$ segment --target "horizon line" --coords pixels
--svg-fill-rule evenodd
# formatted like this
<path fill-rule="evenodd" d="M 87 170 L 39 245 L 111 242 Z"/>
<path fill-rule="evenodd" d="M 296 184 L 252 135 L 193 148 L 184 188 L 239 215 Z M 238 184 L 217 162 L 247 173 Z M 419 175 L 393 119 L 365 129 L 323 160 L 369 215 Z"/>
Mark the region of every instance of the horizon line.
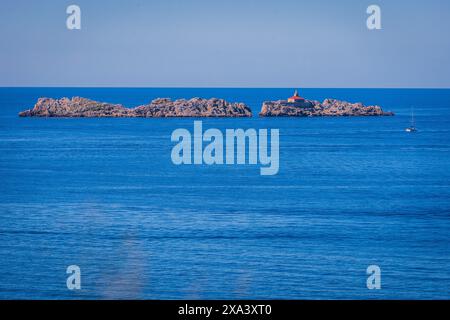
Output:
<path fill-rule="evenodd" d="M 208 87 L 208 86 L 203 87 L 199 86 L 192 87 L 188 86 L 0 86 L 1 89 L 28 88 L 62 88 L 71 89 L 69 88 L 78 89 L 103 89 L 101 88 L 108 89 L 176 89 L 291 89 L 295 88 L 306 89 L 372 89 L 395 90 L 450 90 L 450 87 L 316 87 L 302 86 L 294 87 L 296 86 L 288 87 L 271 87 L 267 86 L 255 87 L 243 87 L 221 86 L 216 87 L 212 86 Z"/>

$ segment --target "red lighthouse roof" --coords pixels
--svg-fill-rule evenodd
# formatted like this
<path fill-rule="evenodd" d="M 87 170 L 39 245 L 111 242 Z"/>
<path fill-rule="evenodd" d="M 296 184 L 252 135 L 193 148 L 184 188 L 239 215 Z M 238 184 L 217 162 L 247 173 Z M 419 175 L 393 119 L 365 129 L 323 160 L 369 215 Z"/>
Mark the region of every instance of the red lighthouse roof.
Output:
<path fill-rule="evenodd" d="M 299 96 L 298 92 L 296 89 L 295 92 L 293 96 L 289 98 L 288 97 L 288 102 L 293 102 L 304 101 L 305 99 Z"/>

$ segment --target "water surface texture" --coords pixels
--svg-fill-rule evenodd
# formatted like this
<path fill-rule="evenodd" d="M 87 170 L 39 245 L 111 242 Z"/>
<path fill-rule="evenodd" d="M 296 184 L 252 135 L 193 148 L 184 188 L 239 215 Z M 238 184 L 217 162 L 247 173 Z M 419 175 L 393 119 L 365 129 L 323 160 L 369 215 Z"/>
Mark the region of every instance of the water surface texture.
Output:
<path fill-rule="evenodd" d="M 300 90 L 300 94 L 309 99 L 321 100 L 328 97 L 379 105 L 397 115 L 393 117 L 286 118 L 257 118 L 263 100 L 281 99 L 292 95 L 293 89 L 163 89 L 1 88 L 0 93 L 0 298 L 91 299 L 120 298 L 156 299 L 381 299 L 449 299 L 450 293 L 450 90 L 318 89 Z M 172 163 L 170 134 L 177 128 L 193 129 L 193 119 L 70 119 L 18 118 L 17 112 L 32 107 L 40 96 L 56 98 L 78 96 L 135 107 L 158 97 L 182 98 L 215 97 L 247 103 L 256 116 L 246 119 L 203 119 L 203 128 L 280 129 L 280 172 L 274 176 L 260 176 L 259 166 L 176 166 Z M 74 264 L 81 267 L 82 290 L 72 292 L 66 288 L 66 267 Z M 373 264 L 381 266 L 382 290 L 368 290 L 366 286 L 366 268 Z M 412 107 L 416 115 L 418 134 L 405 133 Z"/>

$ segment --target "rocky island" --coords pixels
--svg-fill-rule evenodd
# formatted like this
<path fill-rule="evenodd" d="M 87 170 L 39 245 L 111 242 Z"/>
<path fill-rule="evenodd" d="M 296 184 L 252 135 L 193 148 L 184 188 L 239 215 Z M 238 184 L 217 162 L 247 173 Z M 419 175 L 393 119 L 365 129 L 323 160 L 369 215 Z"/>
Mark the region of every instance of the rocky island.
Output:
<path fill-rule="evenodd" d="M 127 108 L 120 104 L 114 104 L 101 102 L 79 97 L 73 97 L 72 99 L 66 98 L 59 99 L 45 98 L 39 98 L 37 102 L 33 108 L 19 113 L 19 117 L 127 117 L 252 117 L 251 109 L 242 103 L 230 103 L 222 99 L 213 98 L 209 99 L 193 98 L 188 100 L 182 99 L 173 101 L 167 98 L 160 98 L 153 100 L 150 104 L 139 106 L 135 108 Z"/>
<path fill-rule="evenodd" d="M 120 104 L 105 103 L 79 97 L 58 99 L 40 98 L 32 109 L 26 110 L 19 113 L 20 117 L 72 117 L 139 117 L 143 118 L 156 117 L 252 117 L 252 110 L 243 103 L 231 103 L 224 100 L 215 98 L 207 99 L 199 98 L 172 100 L 168 98 L 159 98 L 152 101 L 148 104 L 132 108 L 128 108 Z M 381 107 L 376 105 L 366 106 L 361 103 L 353 103 L 332 99 L 326 99 L 322 102 L 304 99 L 295 91 L 294 95 L 286 100 L 270 101 L 264 102 L 259 115 L 263 117 L 274 117 L 343 116 L 390 116 L 394 113 L 383 111 Z"/>
<path fill-rule="evenodd" d="M 264 102 L 261 111 L 259 115 L 264 117 L 289 116 L 297 117 L 318 116 L 391 116 L 395 114 L 391 112 L 384 112 L 380 106 L 366 106 L 361 103 L 351 103 L 334 99 L 326 99 L 322 102 L 314 100 L 308 100 L 299 96 L 297 91 L 288 100 L 268 101 Z"/>

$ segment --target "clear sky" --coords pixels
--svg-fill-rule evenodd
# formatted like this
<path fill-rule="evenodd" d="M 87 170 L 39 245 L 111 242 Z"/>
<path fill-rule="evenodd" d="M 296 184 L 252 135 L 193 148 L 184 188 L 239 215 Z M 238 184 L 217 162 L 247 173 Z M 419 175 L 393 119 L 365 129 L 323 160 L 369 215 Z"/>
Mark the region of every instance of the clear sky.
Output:
<path fill-rule="evenodd" d="M 78 86 L 201 87 L 450 87 L 450 0 L 369 0 L 310 0 L 220 0 L 107 0 L 52 0 L 29 1 L 19 0 L 0 0 L 0 86 Z M 82 30 L 71 30 L 66 29 L 66 7 L 71 4 L 80 5 L 82 15 Z M 368 30 L 366 26 L 366 8 L 372 4 L 380 5 L 382 14 L 382 30 Z"/>

